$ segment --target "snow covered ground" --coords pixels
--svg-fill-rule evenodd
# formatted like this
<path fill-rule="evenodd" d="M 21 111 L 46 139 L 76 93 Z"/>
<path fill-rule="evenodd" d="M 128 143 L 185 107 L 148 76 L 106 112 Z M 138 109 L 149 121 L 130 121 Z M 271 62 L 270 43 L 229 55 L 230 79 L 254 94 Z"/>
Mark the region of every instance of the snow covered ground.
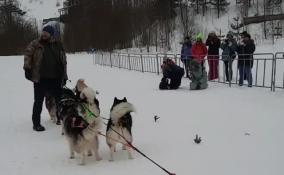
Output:
<path fill-rule="evenodd" d="M 284 94 L 283 90 L 278 90 L 274 93 L 267 89 L 242 87 L 234 86 L 230 88 L 222 84 L 210 83 L 208 89 L 200 91 L 189 91 L 187 78 L 183 80 L 181 89 L 171 91 L 158 91 L 158 84 L 161 77 L 154 74 L 143 73 L 93 65 L 91 56 L 83 54 L 68 55 L 68 66 L 69 78 L 73 81 L 67 85 L 72 88 L 78 78 L 84 78 L 88 84 L 100 92 L 98 97 L 101 105 L 101 113 L 103 117 L 108 117 L 110 108 L 114 97 L 125 97 L 137 107 L 137 113 L 133 115 L 133 125 L 134 144 L 147 155 L 159 163 L 171 172 L 181 175 L 278 175 L 284 174 L 284 141 L 283 112 Z M 127 160 L 127 152 L 120 150 L 116 153 L 113 162 L 108 161 L 109 151 L 104 138 L 100 136 L 100 152 L 103 158 L 101 162 L 96 162 L 94 157 L 89 157 L 86 166 L 78 166 L 79 159 L 72 160 L 68 159 L 69 155 L 67 142 L 64 137 L 60 135 L 61 128 L 52 123 L 45 108 L 42 115 L 42 124 L 46 127 L 47 131 L 40 133 L 32 131 L 31 114 L 33 99 L 33 92 L 32 83 L 25 80 L 22 68 L 23 62 L 23 56 L 14 56 L 10 57 L 0 57 L 0 73 L 1 89 L 0 93 L 1 117 L 0 137 L 1 141 L 0 147 L 1 153 L 0 164 L 1 174 L 18 175 L 59 175 L 66 174 L 70 175 L 85 174 L 114 175 L 143 175 L 166 174 L 136 152 L 134 160 Z M 203 141 L 199 146 L 193 142 L 195 134 L 201 135 Z M 153 119 L 154 114 L 160 117 L 156 124 Z"/>

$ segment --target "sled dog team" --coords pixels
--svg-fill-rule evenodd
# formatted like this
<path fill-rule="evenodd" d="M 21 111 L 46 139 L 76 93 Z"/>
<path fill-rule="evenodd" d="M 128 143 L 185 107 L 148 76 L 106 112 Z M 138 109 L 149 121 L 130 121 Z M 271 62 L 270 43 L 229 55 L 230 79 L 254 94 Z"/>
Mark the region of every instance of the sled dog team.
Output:
<path fill-rule="evenodd" d="M 99 102 L 96 96 L 99 93 L 86 84 L 83 79 L 79 79 L 74 90 L 63 88 L 61 98 L 56 106 L 55 101 L 52 97 L 47 98 L 46 102 L 48 107 L 48 110 L 52 120 L 56 120 L 56 116 L 63 122 L 62 129 L 62 134 L 64 134 L 69 144 L 70 152 L 70 159 L 75 159 L 75 153 L 81 156 L 80 164 L 83 165 L 86 163 L 86 156 L 91 156 L 94 154 L 97 161 L 102 159 L 99 153 L 99 142 L 98 135 L 106 136 L 106 142 L 110 150 L 110 161 L 114 161 L 114 152 L 116 152 L 116 145 L 119 143 L 123 145 L 122 148 L 128 152 L 128 158 L 131 159 L 133 158 L 131 151 L 132 151 L 131 144 L 133 139 L 131 134 L 132 120 L 131 112 L 135 112 L 134 106 L 127 101 L 126 97 L 120 100 L 115 97 L 110 110 L 110 118 L 106 121 L 105 125 L 107 125 L 106 134 L 101 133 L 100 129 L 104 121 L 100 114 Z"/>

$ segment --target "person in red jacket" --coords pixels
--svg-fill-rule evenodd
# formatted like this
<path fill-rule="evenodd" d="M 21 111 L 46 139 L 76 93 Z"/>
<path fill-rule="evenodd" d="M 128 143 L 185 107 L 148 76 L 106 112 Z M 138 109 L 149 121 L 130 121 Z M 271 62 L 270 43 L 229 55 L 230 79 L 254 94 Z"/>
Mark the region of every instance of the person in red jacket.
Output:
<path fill-rule="evenodd" d="M 194 60 L 203 65 L 204 61 L 204 59 L 206 56 L 208 51 L 206 46 L 203 42 L 203 37 L 202 33 L 199 33 L 196 37 L 196 41 L 193 45 L 192 48 L 192 54 L 193 60 Z"/>

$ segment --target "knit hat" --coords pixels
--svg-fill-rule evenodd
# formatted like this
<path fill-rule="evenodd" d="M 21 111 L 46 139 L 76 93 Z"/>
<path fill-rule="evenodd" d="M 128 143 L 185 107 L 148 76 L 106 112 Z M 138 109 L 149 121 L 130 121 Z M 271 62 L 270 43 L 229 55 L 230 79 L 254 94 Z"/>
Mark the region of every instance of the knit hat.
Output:
<path fill-rule="evenodd" d="M 203 34 L 200 32 L 199 32 L 196 37 L 196 40 L 201 40 L 202 42 L 203 38 Z"/>
<path fill-rule="evenodd" d="M 52 26 L 48 25 L 46 26 L 41 30 L 44 31 L 48 33 L 52 36 L 54 35 L 54 30 Z"/>

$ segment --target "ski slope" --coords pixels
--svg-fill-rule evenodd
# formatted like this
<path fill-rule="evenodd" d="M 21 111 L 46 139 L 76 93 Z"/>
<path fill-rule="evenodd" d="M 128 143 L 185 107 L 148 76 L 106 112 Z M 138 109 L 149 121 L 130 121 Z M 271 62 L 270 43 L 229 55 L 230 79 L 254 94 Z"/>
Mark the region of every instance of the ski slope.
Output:
<path fill-rule="evenodd" d="M 200 91 L 190 91 L 188 79 L 183 79 L 181 89 L 169 91 L 158 91 L 158 84 L 161 77 L 156 75 L 93 65 L 92 56 L 85 54 L 77 54 L 68 56 L 68 69 L 69 79 L 73 81 L 67 85 L 71 88 L 75 85 L 76 80 L 83 77 L 87 84 L 100 92 L 98 97 L 101 109 L 101 115 L 108 118 L 111 105 L 114 97 L 122 98 L 126 97 L 137 108 L 137 113 L 133 114 L 133 125 L 134 145 L 151 158 L 171 172 L 182 175 L 284 175 L 284 141 L 283 112 L 284 94 L 283 90 L 278 90 L 274 93 L 267 89 L 232 86 L 231 88 L 222 84 L 210 83 L 208 89 Z M 79 157 L 74 160 L 69 159 L 69 152 L 66 139 L 61 134 L 61 127 L 52 123 L 45 108 L 42 114 L 42 123 L 46 128 L 46 132 L 38 133 L 32 130 L 31 114 L 33 101 L 33 88 L 31 83 L 24 79 L 23 64 L 23 56 L 12 56 L 10 57 L 0 57 L 0 73 L 1 89 L 0 93 L 1 117 L 0 137 L 1 141 L 0 147 L 1 153 L 0 164 L 1 174 L 18 175 L 59 175 L 66 174 L 70 175 L 85 174 L 112 175 L 159 175 L 167 174 L 136 152 L 133 160 L 128 160 L 126 152 L 119 149 L 114 158 L 115 162 L 108 162 L 109 150 L 105 142 L 105 138 L 100 137 L 100 147 L 99 152 L 104 160 L 96 162 L 94 157 L 88 157 L 86 166 L 79 166 Z M 193 142 L 196 133 L 202 137 L 202 142 L 198 145 Z M 155 114 L 160 117 L 156 124 L 154 121 Z M 105 132 L 104 126 L 101 132 Z"/>

